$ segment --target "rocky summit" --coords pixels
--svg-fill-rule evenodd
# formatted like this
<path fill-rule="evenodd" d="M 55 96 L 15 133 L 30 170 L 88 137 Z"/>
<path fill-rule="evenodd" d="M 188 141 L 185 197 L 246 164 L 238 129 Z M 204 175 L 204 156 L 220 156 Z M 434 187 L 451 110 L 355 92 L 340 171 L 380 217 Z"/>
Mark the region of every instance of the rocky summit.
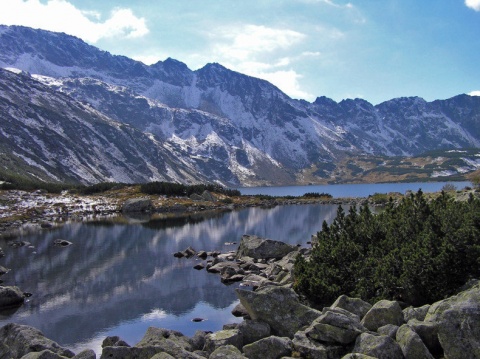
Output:
<path fill-rule="evenodd" d="M 149 66 L 123 56 L 116 56 L 89 45 L 74 36 L 17 26 L 0 26 L 0 66 L 17 74 L 0 73 L 0 112 L 1 164 L 9 170 L 18 168 L 21 175 L 56 181 L 91 183 L 102 181 L 135 182 L 158 180 L 172 180 L 184 182 L 215 181 L 228 185 L 288 184 L 340 182 L 354 179 L 371 172 L 373 167 L 382 167 L 393 156 L 415 156 L 431 150 L 457 150 L 480 147 L 480 98 L 461 94 L 450 99 L 427 102 L 419 97 L 397 98 L 374 106 L 362 99 L 348 99 L 338 103 L 326 97 L 319 97 L 312 103 L 290 98 L 270 83 L 232 71 L 219 64 L 208 64 L 194 72 L 180 61 L 168 59 Z M 405 172 L 410 176 L 432 178 L 457 176 L 480 167 L 478 153 L 457 157 L 443 166 L 438 165 L 441 154 L 412 171 L 396 171 L 397 179 Z M 369 177 L 364 180 L 393 180 L 384 174 Z M 410 161 L 412 167 L 422 161 Z"/>

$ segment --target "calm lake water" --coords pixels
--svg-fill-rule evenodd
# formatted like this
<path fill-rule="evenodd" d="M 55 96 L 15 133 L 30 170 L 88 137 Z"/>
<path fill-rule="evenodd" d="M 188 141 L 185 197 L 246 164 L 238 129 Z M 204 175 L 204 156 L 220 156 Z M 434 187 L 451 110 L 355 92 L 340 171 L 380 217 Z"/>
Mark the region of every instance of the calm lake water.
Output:
<path fill-rule="evenodd" d="M 345 197 L 366 197 L 378 193 L 383 193 L 398 192 L 403 194 L 409 190 L 417 191 L 421 188 L 423 192 L 433 192 L 440 191 L 445 184 L 453 184 L 457 189 L 461 189 L 467 186 L 472 186 L 471 182 L 429 182 L 407 183 L 393 183 L 371 184 L 347 184 L 325 185 L 299 186 L 259 187 L 253 187 L 249 188 L 245 187 L 239 189 L 243 195 L 253 195 L 260 194 L 276 196 L 301 196 L 308 192 L 326 193 L 331 194 L 334 198 Z"/>
<path fill-rule="evenodd" d="M 16 312 L 0 313 L 0 326 L 13 322 L 30 325 L 39 329 L 48 337 L 76 352 L 86 348 L 101 352 L 101 343 L 106 336 L 117 335 L 132 345 L 140 340 L 149 326 L 179 330 L 190 337 L 197 330 L 220 330 L 224 324 L 241 321 L 231 315 L 231 310 L 238 302 L 234 289 L 239 285 L 224 286 L 217 275 L 193 269 L 196 259 L 174 259 L 173 253 L 191 246 L 197 250 L 219 250 L 223 252 L 236 249 L 237 245 L 226 245 L 227 242 L 239 242 L 243 234 L 252 234 L 306 246 L 312 234 L 320 230 L 323 220 L 330 222 L 335 218 L 337 206 L 332 205 L 299 205 L 295 206 L 278 206 L 270 209 L 252 208 L 224 213 L 190 215 L 184 218 L 155 220 L 144 223 L 121 224 L 110 222 L 70 223 L 61 227 L 19 237 L 15 240 L 28 241 L 30 245 L 18 248 L 11 247 L 5 239 L 0 239 L 0 245 L 6 256 L 0 259 L 0 264 L 12 270 L 1 278 L 5 285 L 17 285 L 24 291 L 34 294 Z M 393 185 L 352 185 L 293 187 L 278 187 L 270 189 L 241 189 L 245 193 L 258 193 L 300 195 L 306 192 L 328 192 L 336 197 L 363 196 L 377 192 L 405 191 L 421 188 L 425 191 L 440 189 L 444 184 Z M 65 239 L 74 243 L 64 249 L 53 246 L 55 239 Z M 196 316 L 207 320 L 197 323 L 191 322 Z M 459 188 L 470 184 L 466 182 L 454 184 Z"/>
<path fill-rule="evenodd" d="M 233 289 L 239 284 L 224 286 L 217 275 L 193 269 L 196 259 L 174 259 L 173 253 L 191 246 L 197 250 L 219 250 L 223 252 L 236 249 L 238 245 L 225 245 L 226 242 L 239 242 L 243 234 L 253 234 L 305 246 L 311 235 L 319 230 L 323 220 L 332 221 L 336 213 L 336 205 L 300 205 L 296 206 L 280 206 L 270 209 L 252 208 L 220 214 L 202 214 L 179 219 L 157 220 L 141 224 L 114 224 L 107 222 L 71 223 L 59 228 L 22 236 L 15 240 L 29 241 L 32 245 L 13 249 L 5 239 L 0 241 L 6 257 L 0 258 L 0 264 L 12 270 L 2 277 L 5 285 L 17 285 L 24 291 L 34 294 L 16 313 L 1 313 L 0 326 L 13 322 L 30 325 L 39 329 L 48 337 L 77 352 L 87 347 L 101 353 L 101 343 L 107 335 L 118 335 L 131 345 L 139 341 L 149 326 L 179 330 L 190 337 L 197 329 L 219 331 L 224 324 L 241 321 L 230 313 L 238 301 Z M 64 248 L 53 247 L 54 239 L 66 239 L 74 244 Z M 194 317 L 206 318 L 204 322 L 191 322 Z"/>

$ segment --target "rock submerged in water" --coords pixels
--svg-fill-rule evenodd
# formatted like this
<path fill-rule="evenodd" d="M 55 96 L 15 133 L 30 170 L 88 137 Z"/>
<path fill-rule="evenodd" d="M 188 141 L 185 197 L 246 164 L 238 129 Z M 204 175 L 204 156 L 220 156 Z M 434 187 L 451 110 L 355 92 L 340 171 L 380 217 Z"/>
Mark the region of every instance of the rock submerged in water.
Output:
<path fill-rule="evenodd" d="M 22 305 L 24 303 L 25 299 L 24 293 L 16 286 L 0 286 L 0 309 L 18 306 Z"/>
<path fill-rule="evenodd" d="M 62 239 L 57 239 L 55 240 L 54 241 L 54 246 L 61 247 L 66 247 L 72 245 L 73 243 L 69 241 Z"/>

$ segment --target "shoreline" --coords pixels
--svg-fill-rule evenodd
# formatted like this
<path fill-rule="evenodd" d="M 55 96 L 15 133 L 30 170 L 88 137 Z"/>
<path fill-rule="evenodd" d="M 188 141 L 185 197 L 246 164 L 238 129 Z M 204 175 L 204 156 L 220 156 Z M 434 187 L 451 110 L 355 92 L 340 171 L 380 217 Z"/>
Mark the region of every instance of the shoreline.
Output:
<path fill-rule="evenodd" d="M 129 193 L 108 192 L 96 195 L 80 195 L 67 193 L 53 194 L 40 190 L 30 192 L 19 190 L 1 190 L 0 195 L 0 238 L 13 238 L 22 234 L 55 227 L 70 222 L 82 222 L 124 217 L 127 223 L 142 222 L 159 217 L 179 217 L 199 213 L 229 211 L 250 207 L 261 207 L 268 208 L 280 205 L 327 204 L 339 204 L 346 205 L 363 203 L 368 199 L 359 197 L 351 198 L 287 198 L 277 197 L 265 199 L 254 196 L 227 197 L 217 195 L 217 201 L 199 201 L 184 197 L 171 197 L 147 195 L 133 191 L 128 191 Z M 140 212 L 122 213 L 122 207 L 125 201 L 132 198 L 148 198 L 152 204 L 152 209 L 146 212 Z"/>
<path fill-rule="evenodd" d="M 287 196 L 281 197 L 246 195 L 231 197 L 219 194 L 213 194 L 214 200 L 199 200 L 186 197 L 170 197 L 155 195 L 147 195 L 140 192 L 139 187 L 128 187 L 118 190 L 112 190 L 92 195 L 81 195 L 65 191 L 59 194 L 48 193 L 43 190 L 28 191 L 16 190 L 0 190 L 0 238 L 14 238 L 22 234 L 58 226 L 70 222 L 84 222 L 114 218 L 121 218 L 127 223 L 136 223 L 158 218 L 180 217 L 188 215 L 212 212 L 231 211 L 251 207 L 271 208 L 281 205 L 303 205 L 314 204 L 337 205 L 362 205 L 366 203 L 373 207 L 382 207 L 391 196 L 394 201 L 398 201 L 408 193 L 393 192 L 385 194 L 376 194 L 365 197 L 346 197 L 342 198 L 326 197 L 311 198 Z M 147 212 L 122 212 L 122 207 L 127 200 L 140 198 L 150 200 L 151 206 Z M 479 198 L 480 192 L 473 189 L 463 189 L 449 192 L 456 200 L 467 200 L 471 193 Z M 437 196 L 441 192 L 431 192 L 429 196 Z"/>

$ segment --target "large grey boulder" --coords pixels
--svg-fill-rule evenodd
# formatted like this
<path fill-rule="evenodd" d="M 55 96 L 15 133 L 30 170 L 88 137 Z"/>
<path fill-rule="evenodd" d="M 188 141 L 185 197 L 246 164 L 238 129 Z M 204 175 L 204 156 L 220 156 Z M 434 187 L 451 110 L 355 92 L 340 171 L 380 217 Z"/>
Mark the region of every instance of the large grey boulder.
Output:
<path fill-rule="evenodd" d="M 430 307 L 428 304 L 421 307 L 415 308 L 417 307 L 408 307 L 403 310 L 404 318 L 404 320 L 407 324 L 409 320 L 415 319 L 421 321 L 425 320 L 426 314 L 427 314 Z"/>
<path fill-rule="evenodd" d="M 122 339 L 118 336 L 109 336 L 105 338 L 102 343 L 102 348 L 109 346 L 124 346 L 128 347 L 131 345 L 129 345 Z"/>
<path fill-rule="evenodd" d="M 315 319 L 319 317 L 322 313 L 317 310 L 308 307 L 300 303 L 298 296 L 292 289 L 283 287 L 271 286 L 260 287 L 257 291 L 249 291 L 240 289 L 236 289 L 237 296 L 239 297 L 241 303 L 245 308 L 252 319 L 262 321 L 269 324 L 274 335 L 292 338 L 297 331 L 303 327 L 310 325 Z"/>
<path fill-rule="evenodd" d="M 409 326 L 404 324 L 398 330 L 396 334 L 396 341 L 400 346 L 403 353 L 405 359 L 434 359 L 434 358 L 425 345 L 418 334 L 414 331 Z"/>
<path fill-rule="evenodd" d="M 285 337 L 281 337 L 271 336 L 260 340 L 244 346 L 243 349 L 244 354 L 250 359 L 277 359 L 285 356 L 289 356 L 292 352 L 292 339 Z"/>
<path fill-rule="evenodd" d="M 44 350 L 40 352 L 31 352 L 23 356 L 21 359 L 65 359 L 65 357 L 55 353 L 49 350 Z M 82 351 L 73 357 L 71 358 L 74 359 L 96 359 L 96 354 L 93 350 L 89 349 L 87 349 Z"/>
<path fill-rule="evenodd" d="M 91 349 L 85 349 L 74 356 L 72 359 L 96 359 L 96 353 Z"/>
<path fill-rule="evenodd" d="M 298 248 L 280 241 L 271 240 L 252 235 L 243 235 L 239 246 L 236 253 L 236 258 L 239 259 L 243 257 L 250 257 L 256 259 L 272 259 L 270 258 L 281 259 L 291 252 L 298 250 Z"/>
<path fill-rule="evenodd" d="M 246 319 L 239 324 L 236 328 L 242 333 L 243 339 L 243 344 L 246 345 L 267 337 L 271 335 L 271 329 L 269 324 L 265 322 Z"/>
<path fill-rule="evenodd" d="M 40 352 L 31 352 L 20 358 L 22 359 L 64 359 L 65 357 L 59 355 L 49 350 L 44 350 Z"/>
<path fill-rule="evenodd" d="M 192 351 L 194 350 L 191 343 L 190 338 L 177 331 L 165 329 L 163 328 L 149 327 L 141 340 L 135 346 L 137 347 L 164 346 L 166 343 L 174 348 L 179 347 L 187 351 Z"/>
<path fill-rule="evenodd" d="M 210 192 L 207 190 L 206 190 L 202 193 L 201 197 L 204 201 L 213 202 L 217 201 L 216 200 L 216 197 Z"/>
<path fill-rule="evenodd" d="M 152 202 L 149 198 L 145 198 L 141 197 L 143 198 L 132 198 L 125 201 L 123 205 L 121 210 L 126 213 L 137 212 L 145 212 L 150 211 L 153 207 Z"/>
<path fill-rule="evenodd" d="M 167 353 L 163 352 L 162 353 L 158 353 L 156 354 L 152 357 L 149 359 L 175 359 L 174 357 Z"/>
<path fill-rule="evenodd" d="M 153 352 L 152 356 L 158 353 L 163 352 L 167 353 L 175 358 L 182 359 L 197 359 L 202 357 L 192 352 L 194 349 L 191 339 L 185 336 L 180 332 L 161 328 L 149 327 L 144 336 L 132 349 L 132 353 L 136 355 L 148 355 Z M 102 354 L 107 352 L 105 347 Z M 128 352 L 128 350 L 123 352 Z"/>
<path fill-rule="evenodd" d="M 356 337 L 362 333 L 368 330 L 360 324 L 359 316 L 352 314 L 346 314 L 350 312 L 344 312 L 327 309 L 319 318 L 315 319 L 309 327 L 305 331 L 307 336 L 315 340 L 326 343 L 350 344 L 355 341 Z"/>
<path fill-rule="evenodd" d="M 109 346 L 103 348 L 102 353 L 100 359 L 151 359 L 155 355 L 164 351 L 161 348 L 153 347 L 146 347 L 142 348 L 121 346 L 115 347 L 107 347 Z"/>
<path fill-rule="evenodd" d="M 460 359 L 475 358 L 480 358 L 480 284 L 478 284 L 452 297 L 432 304 L 426 316 L 425 322 L 434 323 L 438 330 L 438 337 L 446 358 L 456 358 Z"/>
<path fill-rule="evenodd" d="M 113 359 L 122 358 L 127 359 L 131 358 L 140 359 L 149 359 L 158 354 L 165 353 L 177 359 L 199 359 L 203 357 L 191 352 L 194 348 L 191 339 L 185 336 L 181 333 L 177 331 L 153 327 L 149 327 L 141 340 L 133 347 L 125 346 L 123 341 L 116 337 L 107 337 L 104 342 L 101 359 L 106 358 Z"/>
<path fill-rule="evenodd" d="M 331 306 L 332 309 L 341 308 L 346 310 L 357 315 L 361 320 L 365 315 L 372 307 L 372 305 L 366 302 L 359 298 L 352 298 L 345 295 L 341 295 Z"/>
<path fill-rule="evenodd" d="M 214 352 L 210 354 L 209 359 L 248 359 L 241 352 L 238 348 L 232 345 L 225 345 L 214 350 Z"/>
<path fill-rule="evenodd" d="M 11 307 L 18 306 L 23 304 L 25 299 L 23 292 L 19 288 L 15 286 L 0 286 L 0 308 Z"/>
<path fill-rule="evenodd" d="M 0 328 L 0 343 L 4 344 L 4 349 L 8 347 L 9 355 L 13 358 L 19 358 L 31 352 L 40 352 L 44 350 L 49 350 L 54 353 L 62 356 L 70 358 L 76 355 L 71 351 L 62 347 L 55 342 L 45 337 L 41 331 L 29 326 L 11 323 Z"/>
<path fill-rule="evenodd" d="M 438 327 L 436 323 L 431 322 L 419 321 L 415 319 L 411 319 L 408 323 L 409 327 L 418 334 L 422 341 L 426 346 L 431 354 L 435 356 L 439 356 L 444 352 L 440 344 L 438 336 Z"/>
<path fill-rule="evenodd" d="M 232 345 L 240 350 L 243 345 L 243 339 L 242 335 L 238 329 L 230 329 L 228 330 L 223 330 L 219 331 L 209 334 L 207 334 L 205 342 L 204 351 L 211 354 L 217 349 L 222 346 L 228 345 Z"/>
<path fill-rule="evenodd" d="M 369 333 L 363 333 L 357 337 L 353 351 L 355 353 L 359 353 L 364 354 L 381 359 L 403 359 L 403 353 L 399 345 L 391 338 L 387 336 L 376 335 Z"/>
<path fill-rule="evenodd" d="M 396 335 L 399 328 L 398 326 L 392 324 L 388 324 L 378 328 L 377 332 L 378 334 L 388 336 L 392 338 L 392 339 L 396 339 Z"/>
<path fill-rule="evenodd" d="M 193 351 L 198 350 L 202 350 L 204 347 L 206 339 L 207 332 L 198 329 L 190 339 L 189 341 L 192 346 Z"/>
<path fill-rule="evenodd" d="M 373 307 L 366 313 L 361 322 L 361 324 L 371 331 L 375 331 L 379 328 L 385 325 L 390 324 L 400 326 L 404 323 L 404 319 L 402 310 L 398 302 L 386 300 L 382 300 L 376 303 L 375 303 Z"/>
<path fill-rule="evenodd" d="M 303 358 L 318 359 L 322 359 L 339 358 L 347 352 L 344 346 L 336 345 L 326 345 L 310 338 L 306 335 L 304 331 L 298 331 L 295 335 L 292 341 L 293 346 L 295 351 L 301 354 Z"/>
<path fill-rule="evenodd" d="M 127 347 L 123 346 L 113 347 L 104 347 L 100 359 L 150 359 L 156 355 L 162 353 L 166 353 L 177 359 L 204 359 L 204 357 L 187 351 L 171 342 L 166 341 L 154 346 L 136 347 Z"/>

